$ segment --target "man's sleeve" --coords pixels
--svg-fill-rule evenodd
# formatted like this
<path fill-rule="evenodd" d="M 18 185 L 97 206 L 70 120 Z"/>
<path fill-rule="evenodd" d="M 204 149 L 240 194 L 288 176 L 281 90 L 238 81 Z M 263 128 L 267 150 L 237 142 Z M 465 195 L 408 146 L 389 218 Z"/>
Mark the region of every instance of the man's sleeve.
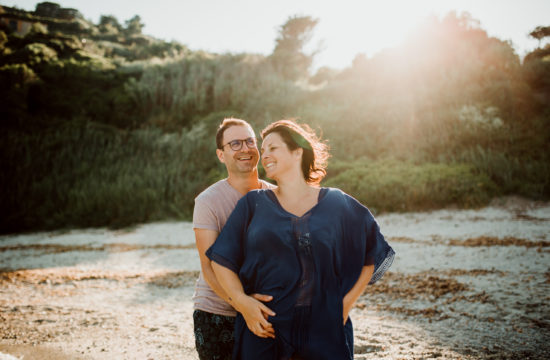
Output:
<path fill-rule="evenodd" d="M 195 198 L 195 204 L 193 214 L 193 229 L 205 229 L 217 231 L 220 231 L 218 223 L 218 218 L 215 213 L 209 205 L 208 202 L 201 198 Z"/>

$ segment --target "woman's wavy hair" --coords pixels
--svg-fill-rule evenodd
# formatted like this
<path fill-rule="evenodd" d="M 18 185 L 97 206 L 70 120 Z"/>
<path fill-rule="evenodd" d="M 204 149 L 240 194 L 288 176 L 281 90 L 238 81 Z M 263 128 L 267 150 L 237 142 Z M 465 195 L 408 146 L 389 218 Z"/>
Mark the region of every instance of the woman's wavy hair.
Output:
<path fill-rule="evenodd" d="M 299 124 L 292 120 L 280 120 L 270 124 L 260 132 L 262 140 L 268 135 L 272 133 L 276 133 L 280 135 L 287 146 L 290 150 L 294 150 L 300 147 L 303 151 L 301 166 L 302 171 L 305 181 L 309 184 L 319 184 L 326 175 L 326 169 L 328 162 L 329 154 L 327 144 L 321 140 L 309 126 L 305 124 Z"/>

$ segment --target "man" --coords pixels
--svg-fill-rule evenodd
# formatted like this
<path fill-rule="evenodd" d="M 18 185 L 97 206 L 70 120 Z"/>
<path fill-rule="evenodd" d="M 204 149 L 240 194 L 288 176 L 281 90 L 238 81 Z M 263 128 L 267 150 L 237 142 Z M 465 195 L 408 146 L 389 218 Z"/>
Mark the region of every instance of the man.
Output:
<path fill-rule="evenodd" d="M 257 166 L 259 159 L 256 138 L 252 127 L 245 120 L 230 118 L 223 120 L 216 134 L 217 154 L 219 161 L 225 164 L 228 174 L 227 178 L 213 184 L 196 197 L 193 218 L 193 228 L 201 265 L 201 272 L 197 281 L 193 298 L 195 311 L 193 312 L 195 340 L 196 347 L 200 360 L 231 359 L 234 339 L 233 330 L 236 312 L 230 304 L 229 298 L 216 279 L 212 269 L 210 261 L 205 254 L 209 247 L 213 244 L 239 199 L 250 191 L 256 189 L 273 187 L 274 186 L 258 178 Z M 255 299 L 266 302 L 271 300 L 271 296 L 254 294 Z"/>

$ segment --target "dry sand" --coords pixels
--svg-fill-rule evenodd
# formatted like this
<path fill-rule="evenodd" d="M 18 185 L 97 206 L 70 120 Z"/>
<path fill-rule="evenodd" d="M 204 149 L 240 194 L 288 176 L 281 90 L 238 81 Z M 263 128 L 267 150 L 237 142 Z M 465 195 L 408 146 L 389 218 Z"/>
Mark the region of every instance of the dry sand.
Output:
<path fill-rule="evenodd" d="M 355 359 L 550 359 L 550 204 L 531 202 L 515 198 L 506 198 L 493 202 L 492 206 L 476 210 L 442 210 L 430 212 L 382 215 L 378 217 L 382 230 L 397 253 L 393 266 L 379 283 L 368 288 L 351 314 L 355 331 Z M 0 359 L 196 359 L 192 326 L 192 292 L 199 268 L 191 225 L 185 222 L 149 224 L 119 231 L 100 229 L 41 233 L 0 237 Z"/>

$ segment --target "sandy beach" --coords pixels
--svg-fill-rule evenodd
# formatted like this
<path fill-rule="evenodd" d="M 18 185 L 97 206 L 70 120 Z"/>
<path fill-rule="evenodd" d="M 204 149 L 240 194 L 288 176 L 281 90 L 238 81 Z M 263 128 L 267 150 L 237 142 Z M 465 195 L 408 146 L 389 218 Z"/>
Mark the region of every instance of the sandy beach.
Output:
<path fill-rule="evenodd" d="M 470 210 L 449 209 L 427 212 L 377 215 L 382 231 L 398 254 L 390 271 L 376 284 L 368 288 L 351 314 L 355 331 L 355 359 L 550 359 L 550 204 L 515 198 L 501 198 L 482 209 Z M 93 229 L 0 236 L 0 360 L 8 359 L 9 354 L 16 359 L 196 359 L 192 321 L 192 294 L 199 267 L 191 224 L 187 222 L 146 224 L 122 230 Z"/>

